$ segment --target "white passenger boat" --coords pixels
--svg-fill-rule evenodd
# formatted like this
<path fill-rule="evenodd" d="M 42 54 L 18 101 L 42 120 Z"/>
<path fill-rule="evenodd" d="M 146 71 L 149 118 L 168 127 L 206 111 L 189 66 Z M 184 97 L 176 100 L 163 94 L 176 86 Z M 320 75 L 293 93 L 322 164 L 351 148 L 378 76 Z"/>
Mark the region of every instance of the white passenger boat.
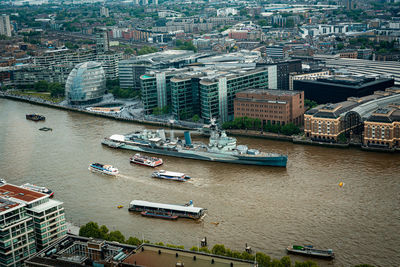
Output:
<path fill-rule="evenodd" d="M 130 162 L 133 163 L 146 166 L 153 167 L 153 168 L 159 166 L 163 164 L 163 160 L 161 158 L 151 157 L 139 154 L 139 153 L 136 154 L 130 158 Z"/>
<path fill-rule="evenodd" d="M 98 163 L 93 163 L 89 165 L 89 170 L 100 173 L 115 176 L 119 174 L 119 173 L 118 169 L 113 167 L 114 166 L 109 165 L 105 165 Z"/>
<path fill-rule="evenodd" d="M 187 175 L 183 173 L 166 171 L 164 170 L 159 170 L 161 171 L 156 171 L 152 173 L 152 177 L 155 178 L 165 179 L 170 180 L 182 181 L 186 181 L 191 178 Z"/>

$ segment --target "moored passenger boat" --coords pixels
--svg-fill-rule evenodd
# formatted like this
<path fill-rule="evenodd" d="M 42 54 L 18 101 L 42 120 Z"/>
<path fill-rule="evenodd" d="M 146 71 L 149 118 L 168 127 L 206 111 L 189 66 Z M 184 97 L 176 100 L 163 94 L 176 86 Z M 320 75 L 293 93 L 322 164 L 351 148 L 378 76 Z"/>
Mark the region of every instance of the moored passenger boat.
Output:
<path fill-rule="evenodd" d="M 141 214 L 142 216 L 149 217 L 165 219 L 174 220 L 178 219 L 178 216 L 169 214 L 167 213 L 162 213 L 146 211 L 142 211 Z"/>
<path fill-rule="evenodd" d="M 45 116 L 44 116 L 37 114 L 27 114 L 26 117 L 26 119 L 36 121 L 43 121 L 45 120 Z"/>
<path fill-rule="evenodd" d="M 89 170 L 100 173 L 115 176 L 119 174 L 119 173 L 118 169 L 113 167 L 114 166 L 109 165 L 105 165 L 98 163 L 94 163 L 89 165 Z"/>
<path fill-rule="evenodd" d="M 165 179 L 169 180 L 182 181 L 182 182 L 186 181 L 191 178 L 187 175 L 183 173 L 166 171 L 164 170 L 159 170 L 161 171 L 156 171 L 152 173 L 152 177 L 155 178 Z"/>
<path fill-rule="evenodd" d="M 47 194 L 51 197 L 55 196 L 54 195 L 54 192 L 51 190 L 45 187 L 35 185 L 33 184 L 27 183 L 22 185 L 21 186 L 21 187 L 29 190 L 35 191 L 41 193 Z"/>
<path fill-rule="evenodd" d="M 286 248 L 286 249 L 288 253 L 298 254 L 308 256 L 317 257 L 321 258 L 332 259 L 334 258 L 334 254 L 332 249 L 316 249 L 312 247 L 314 246 L 304 246 L 296 245 L 292 245 Z"/>
<path fill-rule="evenodd" d="M 173 219 L 173 216 L 184 218 L 188 218 L 196 220 L 201 219 L 205 214 L 205 209 L 198 207 L 194 207 L 191 205 L 178 205 L 158 203 L 139 200 L 133 200 L 130 204 L 129 211 L 140 212 L 144 216 L 150 216 L 155 217 L 156 214 L 160 218 L 164 218 Z"/>
<path fill-rule="evenodd" d="M 163 164 L 163 160 L 161 158 L 151 157 L 139 154 L 139 153 L 136 154 L 130 158 L 130 162 L 133 163 L 137 164 L 151 167 L 155 167 L 159 166 Z"/>

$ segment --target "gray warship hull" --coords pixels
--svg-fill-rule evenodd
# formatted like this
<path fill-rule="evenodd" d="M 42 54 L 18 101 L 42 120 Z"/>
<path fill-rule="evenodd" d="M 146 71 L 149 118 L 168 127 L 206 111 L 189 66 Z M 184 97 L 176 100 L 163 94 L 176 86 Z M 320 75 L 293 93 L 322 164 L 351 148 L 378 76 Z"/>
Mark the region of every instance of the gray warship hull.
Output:
<path fill-rule="evenodd" d="M 164 148 L 153 147 L 145 145 L 141 145 L 133 144 L 133 142 L 118 142 L 108 139 L 104 139 L 102 144 L 114 148 L 118 148 L 160 155 L 164 155 L 182 158 L 210 161 L 219 162 L 239 164 L 254 165 L 269 166 L 286 167 L 287 161 L 287 156 L 283 155 L 251 156 L 245 155 L 233 155 L 203 151 L 194 151 L 189 149 L 175 150 Z"/>

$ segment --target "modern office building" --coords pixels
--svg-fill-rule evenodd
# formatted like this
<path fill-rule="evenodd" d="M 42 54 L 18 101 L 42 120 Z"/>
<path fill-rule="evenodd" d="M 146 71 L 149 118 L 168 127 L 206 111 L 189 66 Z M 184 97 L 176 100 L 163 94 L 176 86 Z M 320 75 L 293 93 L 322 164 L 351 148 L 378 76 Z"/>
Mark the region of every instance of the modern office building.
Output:
<path fill-rule="evenodd" d="M 300 91 L 293 91 L 254 89 L 247 90 L 236 93 L 236 97 L 234 100 L 234 117 L 247 117 L 260 119 L 263 125 L 268 123 L 273 124 L 284 125 L 289 123 L 293 123 L 297 125 L 302 125 L 304 120 L 303 117 L 305 109 L 304 108 L 304 92 Z"/>
<path fill-rule="evenodd" d="M 300 72 L 293 72 L 289 74 L 289 90 L 293 90 L 293 81 L 296 80 L 315 80 L 321 78 L 326 78 L 330 76 L 330 71 L 328 70 L 317 70 L 319 71 Z"/>
<path fill-rule="evenodd" d="M 151 70 L 161 70 L 171 68 L 181 68 L 186 65 L 196 62 L 198 57 L 204 56 L 200 54 L 196 54 L 192 51 L 182 50 L 168 50 L 149 54 L 130 58 L 131 59 L 126 60 L 122 60 L 119 62 L 120 86 L 121 88 L 139 90 L 140 88 L 140 76 Z"/>
<path fill-rule="evenodd" d="M 7 183 L 2 183 L 0 186 L 0 219 L 1 217 L 0 228 L 1 235 L 0 242 L 0 258 L 1 266 L 22 266 L 22 261 L 33 254 L 37 251 L 52 244 L 61 238 L 66 235 L 66 230 L 64 210 L 60 201 L 50 199 L 49 195 L 40 193 L 26 189 Z"/>
<path fill-rule="evenodd" d="M 182 119 L 180 120 L 188 119 L 192 117 L 196 114 L 200 116 L 200 78 L 205 75 L 200 72 L 190 72 L 175 76 L 170 80 L 171 86 L 171 101 L 172 113 L 176 119 Z"/>
<path fill-rule="evenodd" d="M 233 100 L 237 92 L 251 88 L 276 89 L 276 65 L 272 65 L 264 68 L 248 69 L 240 69 L 222 70 L 211 67 L 194 67 L 174 70 L 151 72 L 141 76 L 141 87 L 142 99 L 146 113 L 151 113 L 155 107 L 162 108 L 166 106 L 170 106 L 173 113 L 177 119 L 186 118 L 197 114 L 207 121 L 211 118 L 217 118 L 222 122 L 232 119 L 234 114 L 233 105 Z"/>
<path fill-rule="evenodd" d="M 306 136 L 316 141 L 337 142 L 340 134 L 342 134 L 349 138 L 352 135 L 360 135 L 364 132 L 364 136 L 362 142 L 367 146 L 380 146 L 393 147 L 397 145 L 398 129 L 396 121 L 398 120 L 397 113 L 397 107 L 400 102 L 400 89 L 391 87 L 383 91 L 377 91 L 370 95 L 359 98 L 352 97 L 344 101 L 333 104 L 324 104 L 307 111 L 304 116 L 304 131 Z"/>
<path fill-rule="evenodd" d="M 65 92 L 66 98 L 70 104 L 77 105 L 82 105 L 95 103 L 101 101 L 106 90 L 106 86 L 105 73 L 101 63 L 90 61 L 92 62 L 87 62 L 76 65 L 69 75 L 66 84 L 65 88 Z"/>
<path fill-rule="evenodd" d="M 0 35 L 4 35 L 8 37 L 11 37 L 11 27 L 10 22 L 9 15 L 4 14 L 0 16 Z"/>
<path fill-rule="evenodd" d="M 384 76 L 395 79 L 396 84 L 400 85 L 400 65 L 398 61 L 377 61 L 362 59 L 335 58 L 332 58 L 328 55 L 317 55 L 314 57 L 320 60 L 320 66 L 330 69 L 335 69 L 346 70 L 354 75 L 374 75 L 378 77 L 384 77 Z"/>
<path fill-rule="evenodd" d="M 233 101 L 237 92 L 252 88 L 275 89 L 277 85 L 276 74 L 276 66 L 268 66 L 268 67 L 252 69 L 251 70 L 237 69 L 212 73 L 204 77 L 200 81 L 200 104 L 201 116 L 205 121 L 209 121 L 212 118 L 217 118 L 222 123 L 233 119 L 234 115 L 234 108 Z"/>
<path fill-rule="evenodd" d="M 306 99 L 312 100 L 318 103 L 335 103 L 343 101 L 350 97 L 360 97 L 372 94 L 374 91 L 383 90 L 394 85 L 394 80 L 389 78 L 372 78 L 353 76 L 334 76 L 327 78 L 322 78 L 315 80 L 293 80 L 293 86 L 294 90 L 304 91 Z"/>
<path fill-rule="evenodd" d="M 269 64 L 263 63 L 258 63 L 257 66 L 258 67 L 276 65 L 277 72 L 276 77 L 277 75 L 277 87 L 272 89 L 287 90 L 289 90 L 290 87 L 289 78 L 290 73 L 297 72 L 301 72 L 302 70 L 302 61 L 298 59 L 296 60 L 278 61 L 274 63 Z"/>

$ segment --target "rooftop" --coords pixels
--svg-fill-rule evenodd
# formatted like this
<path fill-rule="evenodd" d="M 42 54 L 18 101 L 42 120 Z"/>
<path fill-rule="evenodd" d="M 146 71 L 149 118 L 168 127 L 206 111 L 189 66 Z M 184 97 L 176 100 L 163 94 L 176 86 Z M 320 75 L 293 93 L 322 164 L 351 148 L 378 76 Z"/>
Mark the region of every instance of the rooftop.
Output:
<path fill-rule="evenodd" d="M 18 203 L 17 203 L 0 197 L 0 213 L 5 212 L 3 211 L 7 211 L 11 209 L 20 205 L 22 204 Z"/>
<path fill-rule="evenodd" d="M 17 201 L 17 202 L 21 201 L 25 203 L 29 203 L 39 199 L 48 197 L 48 195 L 37 192 L 22 188 L 21 187 L 9 184 L 2 184 L 4 185 L 0 185 L 0 197 L 12 200 L 13 201 Z"/>
<path fill-rule="evenodd" d="M 239 94 L 252 94 L 265 95 L 284 96 L 293 96 L 301 93 L 301 91 L 285 90 L 266 89 L 250 89 L 243 91 L 239 92 Z"/>
<path fill-rule="evenodd" d="M 47 210 L 51 208 L 56 207 L 63 204 L 63 202 L 57 200 L 49 199 L 48 201 L 44 203 L 39 205 L 29 209 L 33 211 L 39 213 Z"/>

